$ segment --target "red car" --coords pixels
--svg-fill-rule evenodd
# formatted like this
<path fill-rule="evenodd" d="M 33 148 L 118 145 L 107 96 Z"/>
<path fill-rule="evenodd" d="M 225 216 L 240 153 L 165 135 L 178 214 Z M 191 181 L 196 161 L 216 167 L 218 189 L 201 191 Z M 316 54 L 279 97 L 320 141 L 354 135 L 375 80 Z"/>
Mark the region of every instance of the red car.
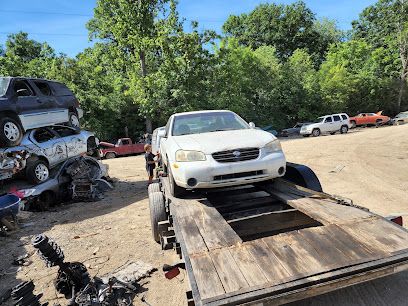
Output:
<path fill-rule="evenodd" d="M 100 142 L 101 153 L 101 157 L 108 159 L 113 158 L 120 156 L 132 155 L 133 154 L 143 153 L 144 151 L 144 144 L 142 143 L 132 143 L 132 140 L 129 138 L 123 138 L 119 139 L 116 145 L 110 143 L 104 142 Z"/>
<path fill-rule="evenodd" d="M 390 117 L 382 115 L 382 111 L 381 111 L 377 113 L 361 113 L 356 116 L 352 117 L 350 117 L 350 122 L 352 126 L 353 127 L 367 125 L 381 125 L 387 123 L 390 119 Z"/>

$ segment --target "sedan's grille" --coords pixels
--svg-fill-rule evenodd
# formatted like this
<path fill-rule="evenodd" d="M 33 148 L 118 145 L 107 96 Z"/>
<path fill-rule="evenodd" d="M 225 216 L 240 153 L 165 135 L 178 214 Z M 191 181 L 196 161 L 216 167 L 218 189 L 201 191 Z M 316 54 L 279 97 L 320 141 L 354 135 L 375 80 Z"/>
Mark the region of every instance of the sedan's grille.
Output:
<path fill-rule="evenodd" d="M 215 181 L 232 179 L 255 176 L 264 174 L 263 170 L 259 170 L 257 171 L 244 172 L 238 173 L 234 173 L 222 175 L 215 176 L 214 179 Z"/>
<path fill-rule="evenodd" d="M 238 149 L 234 150 L 224 151 L 213 153 L 212 156 L 216 161 L 223 163 L 231 162 L 235 162 L 251 160 L 258 158 L 259 154 L 259 149 L 257 148 L 241 148 L 243 149 Z"/>

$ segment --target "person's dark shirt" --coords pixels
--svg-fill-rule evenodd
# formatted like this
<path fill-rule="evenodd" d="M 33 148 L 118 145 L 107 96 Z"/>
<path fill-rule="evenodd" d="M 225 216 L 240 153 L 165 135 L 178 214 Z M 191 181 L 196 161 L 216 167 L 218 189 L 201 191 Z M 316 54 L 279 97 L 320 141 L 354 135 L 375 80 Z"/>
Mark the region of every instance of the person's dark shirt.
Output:
<path fill-rule="evenodd" d="M 150 152 L 146 152 L 145 155 L 146 164 L 146 168 L 155 168 L 155 163 L 150 164 L 149 162 L 155 161 L 154 160 L 155 155 L 154 154 Z"/>

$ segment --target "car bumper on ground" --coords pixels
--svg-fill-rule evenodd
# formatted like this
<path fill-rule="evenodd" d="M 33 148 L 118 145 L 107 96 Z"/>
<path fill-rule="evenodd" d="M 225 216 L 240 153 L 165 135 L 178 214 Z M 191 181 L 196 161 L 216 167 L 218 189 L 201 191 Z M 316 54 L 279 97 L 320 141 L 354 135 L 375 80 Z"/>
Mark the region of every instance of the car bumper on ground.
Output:
<path fill-rule="evenodd" d="M 283 176 L 286 170 L 286 160 L 282 151 L 269 154 L 261 154 L 257 159 L 246 161 L 222 163 L 215 161 L 210 154 L 206 156 L 207 161 L 187 162 L 172 162 L 171 167 L 172 173 L 175 181 L 178 186 L 189 189 L 208 188 L 212 188 L 241 185 L 263 181 Z"/>

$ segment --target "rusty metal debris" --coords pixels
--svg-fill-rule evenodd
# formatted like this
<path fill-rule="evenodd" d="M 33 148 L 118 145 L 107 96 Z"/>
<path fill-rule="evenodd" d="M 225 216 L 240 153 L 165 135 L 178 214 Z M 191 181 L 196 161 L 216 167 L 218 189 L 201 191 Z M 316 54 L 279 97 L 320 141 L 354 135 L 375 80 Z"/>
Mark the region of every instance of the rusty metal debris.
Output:
<path fill-rule="evenodd" d="M 68 299 L 74 299 L 77 293 L 81 291 L 90 281 L 90 278 L 86 268 L 82 263 L 76 262 L 71 263 L 69 262 L 64 262 L 64 254 L 60 247 L 53 241 L 44 235 L 37 235 L 32 241 L 32 245 L 38 250 L 38 254 L 48 267 L 58 266 L 59 268 L 57 277 L 54 283 L 55 289 L 62 294 Z"/>
<path fill-rule="evenodd" d="M 89 306 L 128 306 L 133 305 L 133 299 L 139 291 L 141 287 L 138 283 L 139 280 L 154 271 L 155 269 L 149 265 L 144 265 L 141 263 L 130 263 L 112 275 L 107 279 L 95 277 L 91 279 L 85 266 L 79 262 L 65 262 L 64 254 L 61 248 L 53 241 L 44 235 L 38 235 L 32 241 L 33 246 L 37 249 L 37 253 L 43 260 L 47 267 L 59 266 L 57 277 L 53 283 L 58 293 L 64 294 L 65 298 L 70 300 L 68 305 Z M 126 278 L 124 272 L 130 273 Z M 41 305 L 39 304 L 28 304 L 31 305 Z"/>

